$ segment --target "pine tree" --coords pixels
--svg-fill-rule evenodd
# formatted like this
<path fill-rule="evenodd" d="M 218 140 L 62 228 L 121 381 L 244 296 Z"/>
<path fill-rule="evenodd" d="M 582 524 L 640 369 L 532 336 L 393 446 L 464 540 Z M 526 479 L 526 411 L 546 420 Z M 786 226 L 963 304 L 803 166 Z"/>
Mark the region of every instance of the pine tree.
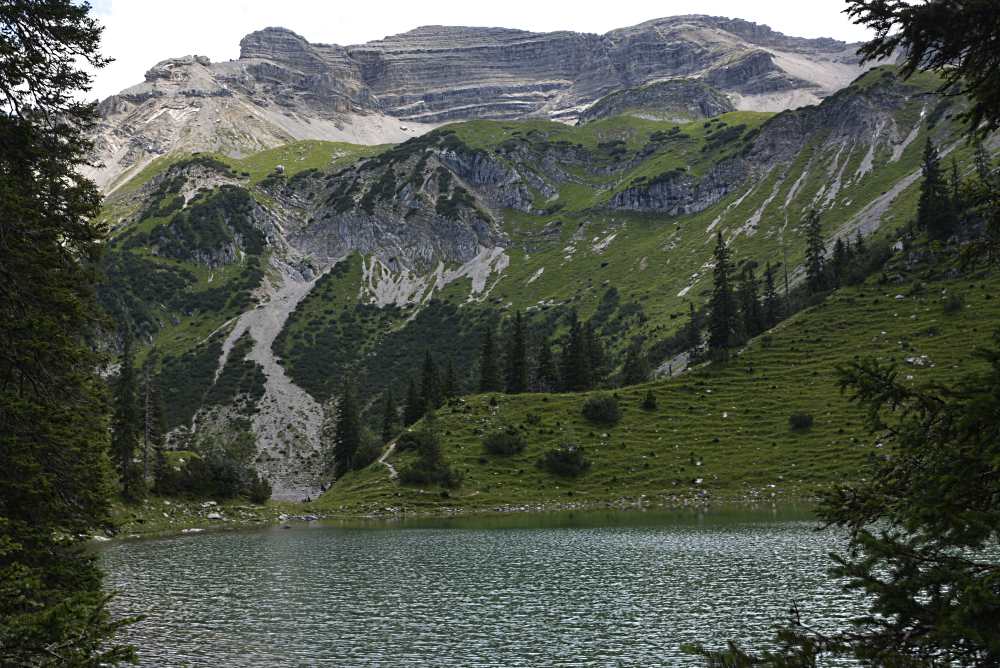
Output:
<path fill-rule="evenodd" d="M 925 146 L 922 170 L 923 179 L 918 204 L 916 225 L 918 229 L 925 230 L 931 240 L 945 240 L 954 230 L 954 212 L 950 196 L 941 171 L 939 153 L 929 137 Z"/>
<path fill-rule="evenodd" d="M 626 351 L 626 358 L 623 365 L 622 376 L 622 385 L 627 386 L 639 384 L 647 381 L 650 373 L 648 360 L 642 349 L 641 343 L 637 341 L 633 341 Z"/>
<path fill-rule="evenodd" d="M 505 359 L 506 365 L 506 392 L 512 394 L 519 394 L 528 390 L 528 369 L 526 331 L 521 313 L 516 311 L 510 328 Z"/>
<path fill-rule="evenodd" d="M 855 258 L 862 260 L 865 258 L 868 250 L 863 236 L 860 230 L 858 230 L 855 239 L 853 254 Z"/>
<path fill-rule="evenodd" d="M 752 263 L 747 263 L 742 270 L 738 293 L 742 330 L 746 338 L 751 338 L 758 335 L 764 328 L 764 320 L 759 297 L 759 283 Z"/>
<path fill-rule="evenodd" d="M 714 253 L 715 265 L 713 273 L 713 290 L 709 306 L 710 313 L 709 322 L 709 348 L 716 355 L 725 356 L 728 349 L 735 344 L 738 316 L 731 284 L 732 265 L 729 252 L 720 231 L 717 235 L 717 243 Z"/>
<path fill-rule="evenodd" d="M 585 352 L 588 360 L 589 372 L 589 382 L 586 389 L 590 389 L 599 383 L 607 375 L 608 359 L 603 343 L 597 335 L 592 320 L 588 320 L 585 324 L 583 328 Z"/>
<path fill-rule="evenodd" d="M 126 327 L 123 336 L 123 350 L 120 362 L 120 371 L 115 388 L 115 408 L 112 424 L 112 448 L 121 486 L 122 496 L 130 501 L 138 498 L 141 492 L 139 473 L 134 463 L 134 457 L 139 446 L 142 420 L 138 401 L 131 328 Z"/>
<path fill-rule="evenodd" d="M 397 433 L 398 419 L 398 411 L 391 386 L 389 386 L 384 393 L 383 408 L 383 415 L 381 437 L 383 443 L 388 443 L 394 438 Z"/>
<path fill-rule="evenodd" d="M 154 456 L 154 482 L 158 465 L 156 461 L 157 453 L 162 453 L 164 446 L 164 441 L 167 431 L 166 425 L 165 410 L 159 388 L 159 384 L 154 372 L 158 357 L 158 353 L 154 347 L 148 354 L 142 368 L 143 374 L 143 383 L 141 389 L 142 398 L 143 428 L 142 442 L 143 462 L 143 480 L 148 481 L 150 477 L 149 464 L 150 457 Z"/>
<path fill-rule="evenodd" d="M 430 351 L 426 351 L 422 370 L 420 391 L 420 395 L 426 409 L 435 408 L 439 408 L 443 403 L 443 396 L 441 380 L 436 364 Z"/>
<path fill-rule="evenodd" d="M 558 372 L 550 343 L 548 340 L 543 338 L 538 347 L 535 376 L 535 387 L 537 391 L 544 392 L 550 392 L 556 390 L 560 385 L 559 373 Z"/>
<path fill-rule="evenodd" d="M 988 188 L 994 187 L 995 178 L 993 172 L 993 163 L 981 140 L 976 141 L 974 162 L 975 162 L 976 173 L 980 183 Z"/>
<path fill-rule="evenodd" d="M 81 103 L 94 71 L 108 62 L 98 54 L 101 28 L 86 2 L 9 0 L 0 4 L 0 287 L 0 519 L 0 664 L 7 666 L 111 666 L 135 658 L 134 649 L 117 645 L 115 635 L 124 622 L 111 622 L 97 559 L 81 545 L 98 528 L 108 526 L 114 476 L 109 461 L 108 405 L 104 384 L 95 372 L 103 363 L 90 344 L 99 337 L 100 317 L 93 297 L 105 228 L 99 221 L 100 191 L 80 173 L 92 154 L 86 131 L 94 119 L 94 107 Z"/>
<path fill-rule="evenodd" d="M 446 367 L 442 382 L 442 394 L 445 400 L 451 399 L 459 396 L 460 392 L 459 384 L 452 359 L 449 357 Z"/>
<path fill-rule="evenodd" d="M 835 243 L 831 263 L 833 286 L 839 287 L 845 284 L 851 261 L 851 250 L 849 245 L 844 242 L 842 238 L 838 238 Z"/>
<path fill-rule="evenodd" d="M 685 345 L 688 350 L 695 350 L 702 344 L 701 327 L 701 321 L 696 310 L 693 302 L 688 302 L 689 306 L 689 317 L 688 321 L 685 325 L 685 332 L 684 337 L 685 341 Z"/>
<path fill-rule="evenodd" d="M 339 478 L 351 470 L 357 453 L 361 445 L 361 434 L 362 430 L 359 406 L 355 387 L 352 379 L 346 379 L 337 408 L 333 449 L 334 474 Z"/>
<path fill-rule="evenodd" d="M 826 250 L 823 238 L 821 221 L 818 213 L 814 208 L 807 212 L 805 222 L 806 244 L 805 266 L 806 272 L 806 283 L 810 293 L 815 294 L 823 291 L 827 288 L 826 271 Z"/>
<path fill-rule="evenodd" d="M 502 387 L 495 343 L 493 328 L 488 326 L 483 332 L 480 360 L 480 375 L 479 392 L 491 392 L 500 391 Z"/>
<path fill-rule="evenodd" d="M 591 362 L 591 357 L 588 351 L 587 340 L 583 324 L 578 320 L 575 310 L 571 315 L 571 321 L 570 330 L 563 345 L 560 368 L 561 367 L 562 390 L 567 391 L 584 391 L 592 387 Z"/>
<path fill-rule="evenodd" d="M 780 298 L 777 293 L 776 288 L 773 269 L 768 261 L 765 271 L 765 280 L 763 314 L 764 322 L 767 329 L 774 327 L 782 318 L 783 312 Z"/>
<path fill-rule="evenodd" d="M 409 381 L 404 412 L 404 426 L 408 427 L 414 424 L 421 419 L 426 411 L 426 405 L 417 389 L 412 377 Z"/>

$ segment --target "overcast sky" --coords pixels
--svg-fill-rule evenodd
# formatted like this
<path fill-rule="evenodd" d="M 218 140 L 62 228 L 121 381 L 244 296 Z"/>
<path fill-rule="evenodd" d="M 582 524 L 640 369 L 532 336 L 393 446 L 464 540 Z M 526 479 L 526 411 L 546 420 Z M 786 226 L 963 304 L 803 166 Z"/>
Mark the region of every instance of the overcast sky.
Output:
<path fill-rule="evenodd" d="M 808 37 L 832 37 L 847 41 L 861 41 L 868 35 L 842 15 L 846 0 L 619 0 L 610 2 L 547 0 L 503 0 L 499 2 L 474 0 L 91 0 L 92 9 L 105 26 L 103 53 L 117 60 L 98 74 L 91 97 L 103 98 L 141 81 L 146 70 L 163 59 L 191 54 L 205 55 L 215 62 L 239 57 L 239 40 L 248 33 L 269 26 L 285 26 L 313 42 L 356 44 L 426 25 L 496 26 L 541 31 L 566 30 L 601 33 L 660 17 L 697 13 L 740 18 L 766 24 L 789 35 Z"/>

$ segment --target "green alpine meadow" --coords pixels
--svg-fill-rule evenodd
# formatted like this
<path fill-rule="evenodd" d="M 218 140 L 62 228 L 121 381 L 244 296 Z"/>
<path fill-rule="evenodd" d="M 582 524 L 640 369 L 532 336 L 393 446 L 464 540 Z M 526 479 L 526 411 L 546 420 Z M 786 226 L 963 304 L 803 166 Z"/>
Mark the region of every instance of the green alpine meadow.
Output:
<path fill-rule="evenodd" d="M 387 36 L 374 7 L 341 8 L 358 23 L 340 25 L 326 7 L 213 4 L 190 37 L 204 53 L 237 52 L 222 36 L 241 33 L 238 58 L 164 55 L 178 10 L 153 0 L 143 7 L 164 29 L 139 48 L 127 1 L 0 0 L 0 666 L 640 666 L 917 668 L 1000 665 L 1000 50 L 1000 9 L 993 0 L 830 0 L 786 9 L 782 25 L 768 3 L 747 3 L 744 18 L 713 16 L 724 4 L 602 32 L 531 30 L 549 23 L 513 2 L 501 27 L 470 6 L 448 22 Z M 608 8 L 582 8 L 564 26 L 619 24 Z M 813 21 L 808 38 L 778 31 Z"/>

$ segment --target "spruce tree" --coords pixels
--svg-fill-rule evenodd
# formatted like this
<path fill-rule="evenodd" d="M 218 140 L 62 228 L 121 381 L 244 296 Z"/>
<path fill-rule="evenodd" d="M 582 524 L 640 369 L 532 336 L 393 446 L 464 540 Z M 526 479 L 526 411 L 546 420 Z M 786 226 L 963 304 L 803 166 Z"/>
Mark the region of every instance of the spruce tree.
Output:
<path fill-rule="evenodd" d="M 637 385 L 647 381 L 650 373 L 648 360 L 642 349 L 640 341 L 633 341 L 626 351 L 626 358 L 623 365 L 622 376 L 622 384 L 625 386 Z"/>
<path fill-rule="evenodd" d="M 425 354 L 421 377 L 420 396 L 425 406 L 425 410 L 433 408 L 439 408 L 443 403 L 443 396 L 441 380 L 437 366 L 429 349 Z"/>
<path fill-rule="evenodd" d="M 517 311 L 510 326 L 505 358 L 506 368 L 506 392 L 512 394 L 519 394 L 528 390 L 528 371 L 527 344 L 525 327 L 521 313 Z"/>
<path fill-rule="evenodd" d="M 426 411 L 426 405 L 417 389 L 415 382 L 411 379 L 409 380 L 406 398 L 406 403 L 404 409 L 404 426 L 408 427 L 414 424 L 421 419 Z"/>
<path fill-rule="evenodd" d="M 112 449 L 115 464 L 119 477 L 122 496 L 132 501 L 141 495 L 139 471 L 134 462 L 135 455 L 140 443 L 141 424 L 142 420 L 138 401 L 136 377 L 134 366 L 133 339 L 131 329 L 126 326 L 123 337 L 123 350 L 120 362 L 120 371 L 115 385 L 114 414 L 112 422 Z"/>
<path fill-rule="evenodd" d="M 483 333 L 479 367 L 480 375 L 479 392 L 491 392 L 500 391 L 502 386 L 495 342 L 493 328 L 488 326 Z"/>
<path fill-rule="evenodd" d="M 352 379 L 346 379 L 337 407 L 333 448 L 334 475 L 339 478 L 351 470 L 357 453 L 361 445 L 361 438 L 362 430 L 358 400 L 354 383 Z"/>
<path fill-rule="evenodd" d="M 446 367 L 442 382 L 442 396 L 447 400 L 459 396 L 461 393 L 458 380 L 454 367 L 453 361 L 449 357 Z"/>
<path fill-rule="evenodd" d="M 693 302 L 688 302 L 689 306 L 689 317 L 688 321 L 685 325 L 685 330 L 684 337 L 685 345 L 688 350 L 695 350 L 701 345 L 702 341 L 701 328 L 702 324 Z"/>
<path fill-rule="evenodd" d="M 0 261 L 0 449 L 0 666 L 110 666 L 135 658 L 133 649 L 114 644 L 120 622 L 111 622 L 95 553 L 83 547 L 88 537 L 108 526 L 114 474 L 109 462 L 108 404 L 103 383 L 95 371 L 105 363 L 89 344 L 100 337 L 101 318 L 93 298 L 97 265 L 105 229 L 99 220 L 100 191 L 80 173 L 92 152 L 86 134 L 94 118 L 94 107 L 82 103 L 93 71 L 108 62 L 97 53 L 102 30 L 86 4 L 64 0 L 9 0 L 0 4 Z"/>
<path fill-rule="evenodd" d="M 780 298 L 776 290 L 773 269 L 769 262 L 766 264 L 765 275 L 764 300 L 763 312 L 765 327 L 769 329 L 773 327 L 781 320 L 783 312 Z"/>
<path fill-rule="evenodd" d="M 547 339 L 543 338 L 538 347 L 535 375 L 535 386 L 538 392 L 550 392 L 556 390 L 560 385 L 559 373 L 555 361 L 550 343 Z"/>
<path fill-rule="evenodd" d="M 388 443 L 394 438 L 397 433 L 398 421 L 398 411 L 391 386 L 388 386 L 384 394 L 383 407 L 383 414 L 381 436 L 383 443 Z"/>
<path fill-rule="evenodd" d="M 596 386 L 606 376 L 608 369 L 608 358 L 602 341 L 598 336 L 592 320 L 588 320 L 585 324 L 584 328 L 586 352 L 588 357 L 591 376 L 591 382 L 590 387 Z"/>
<path fill-rule="evenodd" d="M 743 334 L 747 339 L 758 335 L 764 328 L 764 320 L 759 295 L 759 283 L 752 263 L 747 263 L 741 273 L 738 295 L 741 322 Z"/>
<path fill-rule="evenodd" d="M 584 391 L 590 389 L 593 385 L 593 379 L 591 365 L 592 359 L 589 349 L 585 328 L 574 311 L 571 315 L 571 322 L 570 329 L 563 347 L 561 359 L 561 369 L 562 389 L 566 391 Z"/>
<path fill-rule="evenodd" d="M 833 286 L 839 287 L 845 284 L 851 261 L 851 251 L 850 247 L 842 238 L 838 238 L 835 243 L 831 263 Z"/>
<path fill-rule="evenodd" d="M 713 272 L 713 290 L 709 305 L 709 348 L 715 355 L 724 357 L 731 346 L 735 344 L 738 316 L 731 283 L 732 267 L 730 252 L 725 243 L 720 231 L 717 235 L 717 243 L 714 253 L 715 266 Z"/>
<path fill-rule="evenodd" d="M 939 152 L 929 137 L 925 146 L 922 170 L 923 179 L 919 198 L 916 223 L 918 228 L 926 232 L 931 240 L 945 240 L 954 230 L 954 212 L 950 196 L 941 171 Z"/>
<path fill-rule="evenodd" d="M 154 470 L 156 465 L 155 460 L 156 452 L 162 452 L 167 431 L 165 413 L 165 409 L 159 387 L 159 383 L 155 373 L 155 368 L 158 358 L 158 353 L 154 347 L 148 354 L 142 368 L 143 376 L 143 383 L 141 388 L 142 400 L 142 426 L 143 432 L 142 439 L 143 481 L 148 480 L 150 476 L 149 466 L 150 458 L 154 457 Z"/>
<path fill-rule="evenodd" d="M 822 232 L 822 227 L 819 213 L 814 209 L 807 211 L 805 223 L 806 244 L 805 259 L 806 283 L 810 293 L 815 294 L 823 291 L 827 288 L 826 265 L 826 250 Z"/>

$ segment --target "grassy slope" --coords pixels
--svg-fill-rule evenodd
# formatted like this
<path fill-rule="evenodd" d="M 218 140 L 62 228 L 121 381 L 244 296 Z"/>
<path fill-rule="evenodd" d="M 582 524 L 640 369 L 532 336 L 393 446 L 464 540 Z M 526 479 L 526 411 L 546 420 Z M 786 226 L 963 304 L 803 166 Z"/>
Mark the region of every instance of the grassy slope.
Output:
<path fill-rule="evenodd" d="M 466 475 L 462 486 L 444 498 L 440 490 L 401 486 L 390 480 L 385 467 L 377 463 L 338 482 L 319 502 L 322 509 L 370 512 L 393 508 L 432 510 L 459 506 L 472 509 L 576 503 L 596 505 L 646 497 L 651 503 L 682 504 L 704 499 L 740 501 L 808 496 L 835 483 L 860 475 L 862 461 L 877 447 L 866 434 L 860 412 L 837 392 L 835 367 L 862 355 L 899 363 L 915 383 L 951 379 L 974 368 L 972 351 L 986 340 L 1000 318 L 1000 276 L 928 284 L 925 292 L 896 299 L 906 288 L 870 285 L 838 291 L 826 302 L 796 316 L 754 342 L 735 360 L 719 367 L 701 367 L 676 379 L 618 390 L 625 417 L 614 429 L 588 423 L 579 414 L 586 395 L 497 395 L 498 407 L 492 410 L 489 396 L 471 396 L 438 412 L 446 459 Z M 591 470 L 576 480 L 557 479 L 534 466 L 542 451 L 563 442 L 583 443 L 593 464 Z M 509 424 L 525 428 L 529 446 L 524 453 L 507 459 L 484 454 L 479 434 L 484 430 Z M 794 411 L 812 414 L 816 423 L 808 433 L 792 433 L 787 420 Z M 945 294 L 962 294 L 967 307 L 958 314 L 946 314 L 943 308 Z M 935 366 L 921 369 L 902 363 L 905 356 L 927 355 Z M 655 392 L 658 410 L 645 412 L 639 406 L 647 390 Z M 389 459 L 398 467 L 406 464 L 408 453 Z"/>

